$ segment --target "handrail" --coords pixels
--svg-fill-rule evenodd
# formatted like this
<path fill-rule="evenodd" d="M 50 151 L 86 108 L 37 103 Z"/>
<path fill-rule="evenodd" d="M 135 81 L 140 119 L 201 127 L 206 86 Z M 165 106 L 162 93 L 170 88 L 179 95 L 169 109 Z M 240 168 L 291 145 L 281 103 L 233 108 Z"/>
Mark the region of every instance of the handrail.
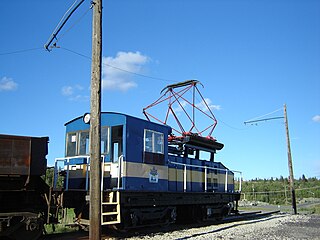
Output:
<path fill-rule="evenodd" d="M 56 188 L 57 181 L 58 177 L 57 174 L 58 176 L 58 162 L 63 162 L 67 161 L 67 164 L 64 164 L 64 166 L 67 165 L 67 169 L 66 182 L 65 190 L 69 190 L 69 173 L 70 169 L 69 168 L 70 164 L 70 160 L 75 159 L 85 159 L 87 160 L 85 164 L 86 165 L 85 190 L 88 191 L 89 187 L 89 174 L 90 160 L 90 156 L 88 155 L 81 155 L 77 156 L 65 157 L 55 158 L 54 178 L 54 188 Z M 101 162 L 104 163 L 105 156 L 103 155 L 101 155 Z M 101 183 L 102 187 L 103 187 L 103 182 Z M 79 164 L 74 164 L 77 165 L 81 165 Z"/>
<path fill-rule="evenodd" d="M 219 170 L 224 171 L 226 172 L 225 191 L 226 192 L 228 191 L 227 184 L 228 173 L 230 172 L 239 173 L 240 175 L 239 190 L 237 191 L 241 192 L 241 188 L 242 184 L 241 185 L 242 179 L 242 173 L 241 171 L 225 169 L 221 168 L 212 167 L 206 166 L 202 166 L 189 164 L 176 162 L 168 160 L 169 163 L 176 165 L 183 166 L 184 168 L 184 191 L 186 191 L 186 185 L 187 179 L 186 168 L 189 167 L 201 168 L 205 170 L 205 184 L 204 189 L 206 193 L 207 189 L 207 171 L 208 169 L 213 170 Z"/>
<path fill-rule="evenodd" d="M 117 185 L 117 189 L 120 189 L 120 185 L 123 172 L 123 168 L 122 170 L 123 164 L 123 160 L 124 156 L 122 155 L 120 155 L 118 159 L 118 174 Z"/>

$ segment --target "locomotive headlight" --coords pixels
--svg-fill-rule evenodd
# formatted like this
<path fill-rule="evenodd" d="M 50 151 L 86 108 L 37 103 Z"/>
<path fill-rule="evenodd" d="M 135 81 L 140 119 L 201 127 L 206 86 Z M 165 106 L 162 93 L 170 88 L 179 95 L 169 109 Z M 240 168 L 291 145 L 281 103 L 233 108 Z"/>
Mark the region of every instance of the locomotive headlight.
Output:
<path fill-rule="evenodd" d="M 91 119 L 90 113 L 85 113 L 83 117 L 83 120 L 85 124 L 89 124 L 90 122 L 90 117 Z"/>

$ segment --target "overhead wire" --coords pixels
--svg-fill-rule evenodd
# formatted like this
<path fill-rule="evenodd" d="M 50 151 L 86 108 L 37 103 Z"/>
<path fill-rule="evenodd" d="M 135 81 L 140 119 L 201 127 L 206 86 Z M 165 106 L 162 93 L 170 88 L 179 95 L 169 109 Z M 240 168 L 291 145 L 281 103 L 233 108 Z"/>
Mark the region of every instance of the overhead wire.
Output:
<path fill-rule="evenodd" d="M 281 108 L 278 109 L 269 113 L 265 114 L 261 116 L 256 117 L 246 121 L 244 122 L 250 122 L 258 120 L 270 115 L 271 115 L 283 109 Z"/>
<path fill-rule="evenodd" d="M 178 81 L 162 78 L 152 76 L 135 72 L 120 68 L 106 63 L 103 63 L 101 64 L 111 68 L 134 75 L 142 77 L 156 80 L 166 82 L 174 83 L 178 82 Z M 6 52 L 0 53 L 0 56 L 16 54 L 21 53 L 38 50 L 43 50 L 43 47 L 37 47 L 39 48 L 34 48 L 18 50 L 9 52 Z M 58 46 L 56 46 L 53 48 L 61 49 L 72 53 L 76 55 L 80 56 L 89 60 L 92 60 L 92 58 L 88 56 L 70 49 Z"/>
<path fill-rule="evenodd" d="M 18 50 L 7 52 L 0 53 L 0 56 L 9 55 L 16 54 L 20 53 L 33 51 L 40 50 L 40 49 L 43 50 L 43 47 L 36 47 L 38 48 L 33 48 Z"/>
<path fill-rule="evenodd" d="M 63 37 L 77 24 L 84 18 L 91 9 L 92 8 L 88 8 L 70 27 L 63 33 L 62 33 L 58 39 L 56 35 L 55 34 L 54 39 L 57 41 L 55 43 Z M 25 49 L 13 51 L 0 53 L 0 56 L 15 54 L 20 53 L 32 51 L 43 49 L 43 47 L 39 47 L 35 48 Z M 60 20 L 53 32 L 53 35 L 59 28 L 61 24 L 65 19 L 67 15 L 74 8 L 76 4 L 79 0 L 75 0 L 74 2 L 64 14 L 62 18 Z"/>
<path fill-rule="evenodd" d="M 232 126 L 231 125 L 226 123 L 227 122 L 222 121 L 221 119 L 216 116 L 217 120 L 228 127 L 234 130 L 241 131 L 248 130 L 245 128 L 239 128 Z"/>
<path fill-rule="evenodd" d="M 220 122 L 226 126 L 234 130 L 240 131 L 247 130 L 246 128 L 239 128 L 232 126 L 229 124 L 223 121 L 218 117 L 215 115 L 215 117 L 218 121 L 219 124 Z M 197 102 L 200 103 L 202 102 L 196 97 Z M 220 110 L 218 109 L 217 109 L 215 110 Z"/>
<path fill-rule="evenodd" d="M 148 75 L 143 74 L 127 70 L 105 63 L 102 63 L 102 65 L 104 65 L 108 67 L 110 67 L 119 71 L 125 72 L 131 74 L 142 77 L 156 80 L 166 82 L 179 82 L 172 80 L 163 78 L 155 77 Z M 37 47 L 39 48 L 35 48 L 20 50 L 9 52 L 0 53 L 0 56 L 5 55 L 7 55 L 21 53 L 25 52 L 39 50 L 44 48 L 40 47 Z M 65 47 L 55 46 L 55 48 L 61 49 L 82 57 L 88 59 L 88 60 L 92 60 L 92 58 L 88 56 Z M 244 129 L 240 129 L 232 126 L 221 120 L 220 118 L 216 117 L 218 121 L 222 123 L 228 127 L 235 130 L 246 130 Z M 260 117 L 266 116 L 276 112 L 280 110 L 276 110 L 268 114 L 261 116 Z M 199 101 L 197 98 L 196 99 Z"/>
<path fill-rule="evenodd" d="M 57 45 L 58 40 L 59 40 L 67 33 L 78 23 L 80 22 L 89 11 L 92 7 L 92 6 L 86 11 L 76 20 L 74 24 L 69 27 L 62 35 L 61 33 L 59 38 L 57 38 L 57 35 L 71 15 L 76 9 L 83 1 L 84 0 L 75 0 L 75 1 L 66 12 L 63 16 L 53 32 L 50 39 L 46 45 L 45 43 L 45 48 L 49 51 L 49 46 L 51 47 L 50 48 L 59 48 L 61 49 L 72 53 L 87 59 L 92 60 L 92 58 L 90 57 L 70 49 L 58 46 Z M 111 65 L 106 63 L 101 64 L 123 72 L 124 72 L 138 76 L 151 79 L 168 82 L 177 82 L 177 81 L 161 78 L 151 76 L 131 71 Z M 57 39 L 56 40 L 52 46 L 50 46 L 51 42 L 52 44 L 53 39 Z"/>
<path fill-rule="evenodd" d="M 67 14 L 69 14 L 68 18 L 70 17 L 73 12 L 69 13 L 74 7 L 79 0 L 75 0 L 73 4 L 68 9 L 60 20 L 53 32 L 52 37 L 57 40 L 56 41 L 51 48 L 59 48 L 77 55 L 87 59 L 92 60 L 92 58 L 88 56 L 67 48 L 56 46 L 56 43 L 63 37 L 77 24 L 86 16 L 89 11 L 90 11 L 91 7 L 80 16 L 64 33 L 60 35 L 59 40 L 57 37 L 56 32 L 61 30 L 62 26 L 61 25 L 62 21 L 64 25 Z M 102 63 L 102 65 L 124 72 L 138 76 L 151 79 L 167 82 L 179 82 L 173 80 L 156 77 L 151 76 L 131 71 L 114 66 L 106 63 Z M 33 48 L 14 51 L 8 52 L 0 53 L 0 56 L 7 55 L 15 54 L 32 51 L 43 49 L 42 47 L 37 47 L 39 48 Z M 237 130 L 245 130 L 243 129 L 235 128 L 221 120 L 222 119 L 217 118 L 218 120 L 230 128 Z M 249 120 L 250 121 L 270 115 L 282 109 L 279 109 L 272 112 L 256 118 Z M 79 6 L 83 1 L 79 1 L 81 2 L 77 5 Z M 46 46 L 49 47 L 49 45 Z"/>
<path fill-rule="evenodd" d="M 121 68 L 105 63 L 102 63 L 102 65 L 104 65 L 108 67 L 110 67 L 117 70 L 131 74 L 142 77 L 167 82 L 178 82 L 173 80 L 156 77 L 155 77 L 148 75 L 143 74 L 131 71 Z M 92 60 L 92 58 L 88 56 L 75 51 L 64 47 L 56 47 L 61 49 L 72 53 L 80 56 L 87 59 Z"/>

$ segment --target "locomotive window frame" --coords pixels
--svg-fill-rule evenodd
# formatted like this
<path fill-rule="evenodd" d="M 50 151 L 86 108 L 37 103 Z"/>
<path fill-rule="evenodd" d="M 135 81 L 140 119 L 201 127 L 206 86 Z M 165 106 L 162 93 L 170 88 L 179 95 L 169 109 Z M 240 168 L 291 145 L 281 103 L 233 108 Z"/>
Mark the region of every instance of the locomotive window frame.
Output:
<path fill-rule="evenodd" d="M 66 136 L 66 156 L 69 157 L 76 156 L 77 152 L 77 136 L 77 132 L 68 132 Z"/>
<path fill-rule="evenodd" d="M 72 157 L 77 156 L 90 155 L 90 143 L 89 130 L 83 130 L 79 131 L 73 132 L 68 132 L 66 135 L 66 157 Z M 101 127 L 101 154 L 105 155 L 109 154 L 110 148 L 110 127 L 108 126 L 105 126 Z"/>
<path fill-rule="evenodd" d="M 78 155 L 89 155 L 90 153 L 90 143 L 89 134 L 89 130 L 85 130 L 87 131 L 79 131 L 78 134 L 78 152 L 77 150 Z"/>
<path fill-rule="evenodd" d="M 164 165 L 165 163 L 164 150 L 164 135 L 163 133 L 148 129 L 144 129 L 144 148 L 143 157 L 144 163 L 160 165 Z"/>
<path fill-rule="evenodd" d="M 105 126 L 101 127 L 101 154 L 105 154 L 103 155 L 109 154 L 110 148 L 110 140 L 111 142 L 110 135 L 110 127 L 108 126 Z"/>
<path fill-rule="evenodd" d="M 144 129 L 144 152 L 147 152 L 159 154 L 164 154 L 164 134 L 161 132 L 153 131 L 155 130 Z"/>

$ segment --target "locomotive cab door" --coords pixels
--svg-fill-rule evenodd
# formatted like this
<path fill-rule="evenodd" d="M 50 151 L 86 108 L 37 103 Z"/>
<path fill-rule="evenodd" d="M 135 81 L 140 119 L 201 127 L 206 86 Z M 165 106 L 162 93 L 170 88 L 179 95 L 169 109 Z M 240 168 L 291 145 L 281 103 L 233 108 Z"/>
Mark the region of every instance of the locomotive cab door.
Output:
<path fill-rule="evenodd" d="M 123 139 L 123 126 L 121 125 L 119 126 L 115 126 L 111 127 L 111 144 L 110 159 L 111 163 L 110 174 L 111 177 L 110 188 L 121 188 L 121 180 L 123 169 Z"/>

